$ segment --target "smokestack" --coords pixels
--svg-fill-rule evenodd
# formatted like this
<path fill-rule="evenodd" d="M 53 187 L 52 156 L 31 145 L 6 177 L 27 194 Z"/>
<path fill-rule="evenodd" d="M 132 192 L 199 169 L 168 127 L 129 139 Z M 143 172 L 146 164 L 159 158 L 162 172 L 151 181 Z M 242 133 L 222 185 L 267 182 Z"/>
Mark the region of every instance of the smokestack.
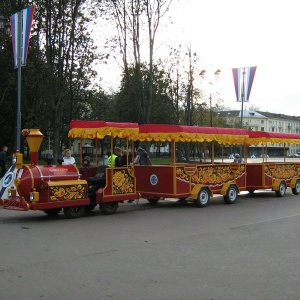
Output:
<path fill-rule="evenodd" d="M 38 152 L 42 141 L 44 136 L 40 131 L 39 129 L 23 129 L 22 131 L 22 135 L 26 137 L 27 141 L 30 151 L 30 161 L 32 165 L 37 165 L 38 163 Z"/>

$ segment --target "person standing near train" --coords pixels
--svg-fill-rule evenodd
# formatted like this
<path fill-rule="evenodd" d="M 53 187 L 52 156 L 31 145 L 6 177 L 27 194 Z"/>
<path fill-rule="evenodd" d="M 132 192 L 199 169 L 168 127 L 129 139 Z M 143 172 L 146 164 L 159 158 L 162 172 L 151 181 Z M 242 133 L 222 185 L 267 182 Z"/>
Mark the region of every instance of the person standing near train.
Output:
<path fill-rule="evenodd" d="M 8 148 L 7 146 L 3 146 L 3 150 L 0 153 L 0 168 L 1 166 L 0 178 L 2 178 L 5 174 L 7 170 L 6 168 L 7 158 L 7 154 Z"/>

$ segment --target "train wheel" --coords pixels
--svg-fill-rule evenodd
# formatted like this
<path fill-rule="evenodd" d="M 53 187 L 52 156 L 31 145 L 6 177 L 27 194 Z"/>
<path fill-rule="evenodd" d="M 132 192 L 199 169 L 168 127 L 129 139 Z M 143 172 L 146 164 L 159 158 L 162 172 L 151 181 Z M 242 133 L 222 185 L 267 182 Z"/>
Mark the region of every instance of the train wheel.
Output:
<path fill-rule="evenodd" d="M 279 189 L 275 191 L 277 197 L 284 197 L 284 196 L 286 192 L 286 187 L 285 182 L 282 181 L 279 185 Z"/>
<path fill-rule="evenodd" d="M 227 189 L 226 194 L 224 197 L 224 199 L 225 203 L 230 204 L 234 204 L 236 202 L 237 198 L 238 191 L 235 185 L 232 185 Z"/>
<path fill-rule="evenodd" d="M 201 188 L 201 189 L 198 194 L 198 198 L 194 201 L 197 207 L 203 207 L 207 206 L 210 200 L 210 193 L 208 189 L 206 188 Z"/>
<path fill-rule="evenodd" d="M 114 214 L 117 210 L 118 206 L 118 202 L 110 202 L 106 203 L 101 203 L 100 205 L 100 209 L 103 214 L 108 215 Z"/>
<path fill-rule="evenodd" d="M 292 188 L 292 193 L 295 195 L 299 195 L 300 191 L 300 180 L 297 180 L 294 188 Z"/>
<path fill-rule="evenodd" d="M 147 199 L 150 204 L 156 204 L 159 200 L 159 198 L 149 198 Z"/>
<path fill-rule="evenodd" d="M 84 213 L 84 206 L 74 206 L 72 207 L 65 207 L 63 213 L 64 211 L 65 216 L 68 218 L 72 219 L 82 217 L 82 216 Z"/>
<path fill-rule="evenodd" d="M 58 215 L 61 211 L 63 209 L 59 208 L 52 208 L 54 209 L 49 209 L 43 210 L 49 217 L 53 217 Z"/>
<path fill-rule="evenodd" d="M 89 212 L 93 210 L 94 210 L 94 209 L 96 206 L 96 204 L 92 203 L 90 204 L 89 204 L 85 206 L 84 207 L 85 212 Z"/>
<path fill-rule="evenodd" d="M 176 202 L 179 204 L 186 205 L 188 204 L 186 200 L 186 198 L 179 198 L 180 199 Z"/>

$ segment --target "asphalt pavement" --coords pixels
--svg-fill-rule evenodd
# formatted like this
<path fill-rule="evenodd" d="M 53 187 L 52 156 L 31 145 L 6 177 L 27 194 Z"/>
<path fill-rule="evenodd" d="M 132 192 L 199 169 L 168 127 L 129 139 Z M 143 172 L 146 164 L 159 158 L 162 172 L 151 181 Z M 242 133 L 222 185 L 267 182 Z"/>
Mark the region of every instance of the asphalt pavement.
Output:
<path fill-rule="evenodd" d="M 234 205 L 225 204 L 222 197 L 214 197 L 206 208 L 196 208 L 193 203 L 182 204 L 173 199 L 162 201 L 153 206 L 143 199 L 137 202 L 120 204 L 116 215 L 105 216 L 97 209 L 79 219 L 67 219 L 62 213 L 51 219 L 42 212 L 20 212 L 0 210 L 0 251 L 1 255 L 0 274 L 0 296 L 2 300 L 35 299 L 96 299 L 149 300 L 164 299 L 168 300 L 195 299 L 215 300 L 300 299 L 300 196 L 293 195 L 289 190 L 284 198 L 277 198 L 272 191 L 258 191 L 251 197 L 246 193 L 241 194 Z"/>

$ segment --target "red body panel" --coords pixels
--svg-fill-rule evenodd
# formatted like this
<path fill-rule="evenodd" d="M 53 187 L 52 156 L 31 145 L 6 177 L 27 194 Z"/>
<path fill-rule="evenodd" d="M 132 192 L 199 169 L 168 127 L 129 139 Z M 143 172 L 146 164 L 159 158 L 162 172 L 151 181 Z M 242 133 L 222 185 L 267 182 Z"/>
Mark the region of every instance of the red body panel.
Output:
<path fill-rule="evenodd" d="M 215 193 L 220 193 L 221 190 L 225 183 L 235 183 L 240 190 L 245 190 L 246 184 L 245 164 L 212 164 L 188 165 L 177 164 L 173 165 L 135 166 L 135 174 L 137 182 L 137 190 L 144 198 L 161 197 L 173 197 L 175 198 L 190 197 L 193 188 L 196 184 L 207 186 Z"/>
<path fill-rule="evenodd" d="M 246 183 L 248 190 L 263 189 L 268 189 L 272 188 L 274 180 L 282 180 L 286 182 L 287 186 L 289 186 L 289 184 L 293 178 L 300 178 L 300 163 L 270 163 L 266 162 L 266 163 L 250 163 L 246 165 L 247 178 Z"/>
<path fill-rule="evenodd" d="M 43 187 L 43 182 L 52 181 L 74 180 L 79 179 L 79 174 L 77 168 L 73 165 L 60 165 L 46 166 L 28 165 L 24 165 L 17 173 L 16 178 L 16 182 L 17 190 L 20 196 L 27 198 L 34 187 L 38 193 Z"/>
<path fill-rule="evenodd" d="M 90 203 L 90 200 L 87 195 L 88 193 L 88 188 L 86 180 L 80 180 L 80 175 L 76 167 L 72 165 L 48 165 L 44 166 L 30 165 L 23 165 L 23 167 L 17 171 L 15 180 L 14 181 L 19 196 L 11 197 L 4 200 L 3 208 L 17 210 L 26 210 L 30 209 L 35 210 L 40 210 L 71 206 L 86 205 Z M 30 200 L 30 195 L 33 190 L 38 193 L 38 199 Z"/>
<path fill-rule="evenodd" d="M 135 177 L 131 175 L 132 169 L 125 167 L 119 168 L 106 168 L 106 187 L 101 190 L 101 194 L 97 192 L 97 203 L 114 202 L 116 202 L 125 200 L 138 199 L 140 194 L 136 192 L 136 182 Z"/>

